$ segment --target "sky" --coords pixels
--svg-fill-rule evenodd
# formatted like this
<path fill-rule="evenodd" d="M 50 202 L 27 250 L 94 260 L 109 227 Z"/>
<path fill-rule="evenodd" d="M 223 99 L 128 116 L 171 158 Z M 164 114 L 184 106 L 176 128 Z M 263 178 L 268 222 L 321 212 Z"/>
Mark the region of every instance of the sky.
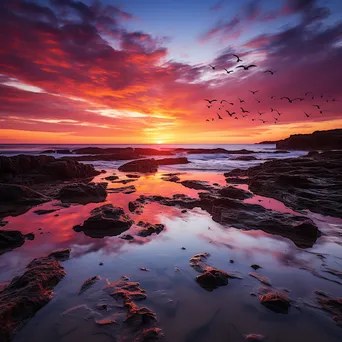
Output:
<path fill-rule="evenodd" d="M 297 133 L 310 133 L 316 130 L 342 128 L 342 0 L 201 0 L 94 0 L 0 0 L 0 143 L 127 144 L 253 143 L 264 140 L 278 140 Z M 236 67 L 251 64 L 257 65 L 247 70 Z M 209 109 L 207 99 L 217 99 Z M 282 97 L 301 98 L 292 102 Z M 243 61 L 238 63 L 233 54 L 237 54 Z M 243 117 L 241 107 L 250 113 Z M 226 111 L 236 112 L 231 118 Z M 265 70 L 276 71 L 273 75 Z M 224 69 L 234 71 L 228 74 Z M 253 95 L 250 90 L 259 91 Z"/>

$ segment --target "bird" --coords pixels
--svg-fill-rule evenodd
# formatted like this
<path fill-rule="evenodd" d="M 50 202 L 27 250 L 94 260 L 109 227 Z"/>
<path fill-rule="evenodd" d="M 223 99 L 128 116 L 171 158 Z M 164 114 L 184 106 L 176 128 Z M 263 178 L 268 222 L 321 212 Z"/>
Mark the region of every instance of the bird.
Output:
<path fill-rule="evenodd" d="M 250 112 L 246 110 L 242 107 L 240 107 L 243 114 L 244 113 L 250 113 Z"/>
<path fill-rule="evenodd" d="M 258 67 L 256 65 L 252 64 L 247 66 L 242 65 L 235 67 L 238 68 L 243 68 L 245 70 L 249 70 L 249 68 L 256 67 Z"/>
<path fill-rule="evenodd" d="M 245 101 L 242 99 L 238 98 L 240 102 L 240 103 L 244 103 Z"/>
<path fill-rule="evenodd" d="M 250 120 L 255 121 L 255 119 L 253 118 Z"/>
<path fill-rule="evenodd" d="M 212 121 L 214 121 L 214 118 L 212 118 Z"/>
<path fill-rule="evenodd" d="M 249 90 L 254 96 L 259 90 L 254 91 L 250 90 Z"/>
<path fill-rule="evenodd" d="M 259 103 L 261 103 L 261 101 L 257 99 L 254 99 Z"/>
<path fill-rule="evenodd" d="M 320 110 L 320 114 L 323 114 L 323 112 L 324 111 Z"/>
<path fill-rule="evenodd" d="M 274 99 L 275 97 L 276 96 L 271 96 L 271 99 Z"/>
<path fill-rule="evenodd" d="M 270 73 L 272 75 L 277 71 L 267 70 L 263 72 L 266 73 Z"/>
<path fill-rule="evenodd" d="M 274 121 L 278 121 L 278 118 L 276 117 L 272 117 L 276 120 Z"/>
<path fill-rule="evenodd" d="M 267 121 L 262 119 L 258 119 L 264 123 L 268 122 Z"/>
<path fill-rule="evenodd" d="M 315 95 L 311 92 L 306 92 L 305 95 L 306 96 L 310 94 Z"/>
<path fill-rule="evenodd" d="M 304 101 L 304 98 L 303 98 L 297 97 L 299 98 L 295 98 L 291 101 L 299 100 L 300 101 Z"/>
<path fill-rule="evenodd" d="M 334 99 L 331 100 L 331 102 L 336 102 L 337 101 L 335 97 Z"/>
<path fill-rule="evenodd" d="M 244 118 L 248 116 L 247 114 L 245 115 L 241 114 L 242 117 Z"/>
<path fill-rule="evenodd" d="M 282 114 L 282 113 L 277 110 L 275 110 L 279 116 Z"/>
<path fill-rule="evenodd" d="M 228 74 L 232 73 L 234 71 L 232 70 L 227 70 L 225 67 L 224 69 L 227 73 Z"/>
<path fill-rule="evenodd" d="M 228 104 L 233 105 L 235 104 L 231 102 Z"/>
<path fill-rule="evenodd" d="M 264 114 L 264 112 L 262 112 L 258 111 L 258 113 L 260 116 Z"/>
<path fill-rule="evenodd" d="M 238 117 L 234 117 L 234 119 L 238 120 Z"/>
<path fill-rule="evenodd" d="M 213 106 L 211 105 L 207 105 L 208 108 L 211 108 Z"/>
<path fill-rule="evenodd" d="M 320 106 L 318 105 L 311 105 L 317 107 L 320 111 Z"/>
<path fill-rule="evenodd" d="M 288 97 L 282 97 L 279 99 L 286 99 L 290 102 L 288 103 L 293 103 L 293 101 L 297 100 L 295 99 L 291 99 Z"/>
<path fill-rule="evenodd" d="M 215 99 L 211 100 L 205 99 L 205 101 L 206 101 L 211 104 L 211 103 L 216 102 L 218 101 Z"/>
<path fill-rule="evenodd" d="M 235 114 L 237 113 L 235 112 L 230 113 L 228 110 L 226 110 L 227 114 L 231 117 Z"/>
<path fill-rule="evenodd" d="M 209 65 L 212 69 L 213 70 L 217 69 L 216 68 L 216 67 L 211 65 L 210 63 Z"/>
<path fill-rule="evenodd" d="M 225 102 L 229 103 L 225 100 L 221 100 L 220 103 L 221 105 L 224 101 Z"/>
<path fill-rule="evenodd" d="M 218 119 L 222 119 L 220 120 L 224 119 L 219 115 L 221 114 L 217 113 Z"/>
<path fill-rule="evenodd" d="M 275 111 L 275 109 L 273 108 L 271 108 L 271 112 Z"/>
<path fill-rule="evenodd" d="M 310 117 L 311 114 L 309 114 L 305 112 L 303 113 L 307 116 L 305 117 Z"/>
<path fill-rule="evenodd" d="M 239 62 L 243 62 L 242 61 L 238 55 L 234 54 L 232 55 L 235 56 L 237 59 L 237 63 Z"/>
<path fill-rule="evenodd" d="M 211 120 L 207 119 L 205 120 L 209 122 Z"/>
<path fill-rule="evenodd" d="M 219 107 L 218 110 L 221 110 L 222 107 Z"/>

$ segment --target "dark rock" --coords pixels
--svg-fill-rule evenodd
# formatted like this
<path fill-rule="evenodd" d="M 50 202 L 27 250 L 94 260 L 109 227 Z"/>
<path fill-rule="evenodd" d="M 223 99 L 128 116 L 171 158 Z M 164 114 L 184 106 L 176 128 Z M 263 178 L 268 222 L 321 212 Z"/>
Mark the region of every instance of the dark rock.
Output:
<path fill-rule="evenodd" d="M 258 280 L 262 283 L 268 286 L 271 286 L 271 282 L 270 281 L 266 276 L 262 276 L 262 275 L 255 272 L 250 272 L 249 275 Z"/>
<path fill-rule="evenodd" d="M 137 179 L 140 178 L 140 175 L 132 174 L 126 174 L 126 177 L 129 178 L 133 178 Z"/>
<path fill-rule="evenodd" d="M 60 154 L 72 154 L 72 151 L 67 149 L 60 149 L 55 151 L 57 152 L 55 153 Z"/>
<path fill-rule="evenodd" d="M 122 180 L 112 181 L 112 183 L 119 184 L 117 183 L 125 184 L 129 183 L 134 182 L 137 180 L 135 179 L 124 179 Z"/>
<path fill-rule="evenodd" d="M 162 224 L 152 224 L 147 222 L 139 221 L 137 225 L 143 228 L 142 230 L 138 231 L 137 235 L 142 237 L 146 237 L 151 235 L 154 234 L 158 234 L 162 231 L 164 230 L 165 226 Z"/>
<path fill-rule="evenodd" d="M 255 270 L 259 270 L 257 269 L 263 268 L 257 264 L 251 264 L 253 265 L 249 266 Z"/>
<path fill-rule="evenodd" d="M 100 207 L 94 209 L 90 212 L 91 216 L 85 221 L 82 226 L 75 226 L 73 229 L 78 232 L 83 231 L 85 235 L 95 238 L 101 238 L 105 236 L 115 236 L 119 235 L 130 228 L 134 221 L 130 219 L 129 215 L 126 215 L 123 209 L 119 207 L 115 207 L 111 204 L 107 204 Z"/>
<path fill-rule="evenodd" d="M 0 227 L 5 227 L 8 223 L 8 221 L 4 221 L 0 219 Z"/>
<path fill-rule="evenodd" d="M 26 239 L 31 240 L 35 239 L 34 238 L 34 234 L 30 234 L 24 235 L 19 231 L 4 230 L 0 230 L 0 255 L 1 255 L 16 248 L 20 247 L 24 244 Z"/>
<path fill-rule="evenodd" d="M 105 170 L 101 170 L 100 173 L 103 174 L 107 173 L 107 171 Z"/>
<path fill-rule="evenodd" d="M 246 341 L 259 342 L 263 341 L 265 337 L 263 335 L 257 334 L 249 334 L 245 336 L 245 339 Z"/>
<path fill-rule="evenodd" d="M 117 193 L 130 194 L 136 192 L 136 189 L 134 185 L 129 186 L 116 188 L 112 188 L 108 189 L 108 192 L 111 193 Z"/>
<path fill-rule="evenodd" d="M 59 261 L 64 261 L 69 259 L 71 250 L 70 248 L 63 248 L 54 251 L 49 254 L 48 257 L 53 258 Z"/>
<path fill-rule="evenodd" d="M 156 315 L 153 311 L 146 307 L 138 307 L 135 303 L 131 302 L 126 302 L 124 307 L 128 308 L 128 313 L 125 322 L 136 327 L 144 326 L 154 322 L 157 320 Z"/>
<path fill-rule="evenodd" d="M 137 201 L 130 201 L 128 204 L 128 208 L 130 212 L 133 212 L 137 214 L 141 214 L 143 210 L 143 204 L 141 202 Z"/>
<path fill-rule="evenodd" d="M 31 241 L 34 240 L 35 236 L 33 233 L 29 233 L 25 235 L 25 237 L 26 239 Z"/>
<path fill-rule="evenodd" d="M 86 291 L 92 286 L 100 279 L 99 276 L 93 276 L 95 277 L 88 278 L 82 285 L 80 289 L 79 294 L 80 295 Z"/>
<path fill-rule="evenodd" d="M 210 268 L 208 267 L 203 274 L 200 275 L 196 277 L 196 281 L 200 284 L 201 287 L 208 291 L 212 291 L 218 287 L 220 286 L 224 286 L 228 284 L 228 279 L 229 277 L 227 273 L 221 270 L 219 270 L 215 268 Z"/>
<path fill-rule="evenodd" d="M 48 154 L 57 153 L 55 152 L 57 151 L 53 150 L 49 149 L 51 150 L 46 150 L 40 153 L 44 154 Z"/>
<path fill-rule="evenodd" d="M 85 204 L 90 203 L 97 203 L 105 201 L 106 197 L 107 197 L 107 193 L 106 189 L 107 185 L 106 183 L 87 183 L 89 184 L 82 183 L 74 184 L 63 187 L 60 191 L 58 197 L 62 202 L 73 203 Z"/>
<path fill-rule="evenodd" d="M 232 259 L 229 260 L 230 263 L 234 263 L 234 260 Z"/>
<path fill-rule="evenodd" d="M 162 180 L 172 182 L 179 182 L 180 180 L 180 178 L 176 175 L 172 175 L 170 176 L 165 176 L 161 178 Z"/>
<path fill-rule="evenodd" d="M 224 173 L 224 176 L 227 177 L 244 177 L 248 176 L 248 170 L 244 170 L 237 168 L 230 171 L 231 172 Z"/>
<path fill-rule="evenodd" d="M 227 186 L 229 187 L 224 187 L 218 190 L 218 192 L 222 197 L 226 197 L 236 199 L 242 200 L 253 197 L 253 194 L 250 192 L 231 186 Z"/>
<path fill-rule="evenodd" d="M 231 177 L 227 177 L 226 180 L 227 183 L 234 184 L 247 184 L 248 182 L 248 178 Z"/>
<path fill-rule="evenodd" d="M 243 161 L 248 161 L 257 160 L 259 159 L 253 156 L 240 156 L 235 158 L 232 160 Z"/>
<path fill-rule="evenodd" d="M 162 339 L 163 339 L 164 335 L 162 332 L 163 331 L 159 328 L 150 328 L 148 329 L 144 329 L 142 333 L 135 341 L 136 342 L 151 342 L 158 341 Z"/>
<path fill-rule="evenodd" d="M 112 176 L 105 177 L 104 179 L 109 181 L 113 181 L 119 179 L 119 177 L 114 175 L 110 175 Z"/>
<path fill-rule="evenodd" d="M 274 292 L 271 291 L 267 293 L 261 296 L 260 295 L 260 300 L 261 304 L 262 304 L 269 309 L 277 313 L 280 313 L 287 314 L 291 304 L 289 299 L 286 295 L 282 293 Z"/>
<path fill-rule="evenodd" d="M 204 253 L 200 253 L 193 256 L 190 260 L 190 266 L 194 268 L 197 272 L 203 273 L 205 270 L 207 266 L 206 262 L 210 254 L 206 252 Z"/>
<path fill-rule="evenodd" d="M 322 308 L 326 311 L 334 315 L 333 319 L 338 326 L 342 327 L 342 298 L 318 298 L 318 301 Z"/>
<path fill-rule="evenodd" d="M 187 213 L 187 211 L 188 210 L 185 209 L 181 210 L 181 213 Z"/>
<path fill-rule="evenodd" d="M 185 180 L 181 182 L 180 183 L 185 187 L 197 190 L 212 190 L 213 188 L 208 182 L 195 180 Z"/>
<path fill-rule="evenodd" d="M 44 258 L 34 259 L 26 268 L 25 273 L 20 276 L 13 278 L 10 284 L 5 287 L 0 293 L 0 340 L 4 342 L 9 342 L 15 334 L 35 313 L 49 302 L 53 295 L 53 289 L 62 279 L 66 273 L 59 262 L 51 258 L 46 257 Z"/>
<path fill-rule="evenodd" d="M 56 209 L 40 209 L 33 212 L 38 215 L 43 215 L 52 213 L 58 210 Z"/>
<path fill-rule="evenodd" d="M 134 238 L 133 236 L 128 234 L 125 234 L 119 237 L 122 239 L 130 241 L 135 239 Z"/>
<path fill-rule="evenodd" d="M 300 150 L 331 150 L 342 149 L 342 129 L 333 129 L 335 130 L 320 131 L 316 131 L 311 134 L 300 134 L 292 135 L 288 138 L 283 140 L 278 141 L 276 144 L 277 149 Z"/>

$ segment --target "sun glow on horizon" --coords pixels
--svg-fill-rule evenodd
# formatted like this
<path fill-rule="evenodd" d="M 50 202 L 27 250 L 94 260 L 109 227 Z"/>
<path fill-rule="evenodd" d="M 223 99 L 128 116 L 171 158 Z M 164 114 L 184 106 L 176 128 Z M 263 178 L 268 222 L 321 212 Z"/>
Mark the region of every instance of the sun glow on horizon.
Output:
<path fill-rule="evenodd" d="M 157 140 L 157 144 L 163 144 L 163 141 L 161 140 Z"/>

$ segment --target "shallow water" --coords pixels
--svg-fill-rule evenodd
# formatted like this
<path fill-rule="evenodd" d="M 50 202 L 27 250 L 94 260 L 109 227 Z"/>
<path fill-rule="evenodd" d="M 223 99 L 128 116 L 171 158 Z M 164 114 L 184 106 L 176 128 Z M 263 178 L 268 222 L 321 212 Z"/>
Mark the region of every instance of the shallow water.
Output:
<path fill-rule="evenodd" d="M 92 209 L 103 204 L 73 205 L 68 208 L 59 207 L 57 200 L 34 208 L 19 217 L 8 217 L 5 229 L 17 229 L 25 233 L 34 232 L 36 237 L 19 248 L 0 256 L 0 282 L 10 279 L 23 272 L 25 265 L 34 258 L 45 255 L 55 249 L 65 247 L 72 247 L 72 257 L 63 263 L 67 273 L 64 279 L 57 285 L 53 299 L 33 317 L 14 338 L 14 342 L 116 341 L 111 332 L 112 326 L 98 327 L 92 319 L 86 321 L 82 315 L 76 317 L 65 333 L 62 328 L 61 313 L 75 306 L 85 304 L 94 309 L 101 295 L 101 286 L 78 297 L 78 291 L 85 280 L 96 275 L 115 281 L 125 274 L 133 281 L 138 281 L 147 292 L 147 299 L 141 303 L 156 312 L 160 325 L 164 332 L 166 342 L 243 341 L 245 334 L 254 333 L 266 335 L 266 341 L 283 342 L 296 341 L 341 341 L 342 329 L 334 325 L 331 315 L 311 306 L 317 304 L 313 291 L 319 289 L 333 296 L 341 296 L 342 290 L 342 279 L 322 271 L 326 267 L 342 270 L 342 220 L 305 212 L 307 216 L 313 219 L 323 233 L 312 249 L 299 249 L 290 240 L 258 230 L 244 231 L 215 223 L 208 213 L 198 208 L 182 213 L 180 208 L 163 206 L 156 203 L 146 204 L 142 215 L 131 215 L 135 221 L 142 220 L 166 225 L 166 229 L 159 234 L 129 242 L 118 237 L 94 239 L 74 231 L 72 227 L 85 221 Z M 198 191 L 160 179 L 163 171 L 152 175 L 143 176 L 128 185 L 135 185 L 137 192 L 130 194 L 108 194 L 107 203 L 122 207 L 128 212 L 127 203 L 143 194 L 170 196 L 179 192 L 196 198 Z M 293 304 L 287 315 L 274 313 L 261 305 L 258 299 L 250 294 L 263 284 L 249 276 L 250 265 L 256 263 L 263 267 L 257 272 L 268 277 L 274 289 L 287 289 Z M 208 263 L 220 269 L 241 275 L 242 279 L 230 279 L 228 284 L 208 293 L 194 281 L 198 273 L 189 266 L 189 259 L 199 252 L 210 252 Z M 226 184 L 222 174 L 210 172 L 189 172 L 178 176 L 182 179 L 204 180 L 222 185 Z M 260 204 L 274 210 L 297 214 L 279 201 L 259 196 L 255 196 L 245 202 Z M 56 212 L 39 216 L 34 210 L 56 208 Z M 95 181 L 101 181 L 110 173 L 96 177 Z M 115 171 L 120 178 L 126 178 L 122 173 L 106 168 L 111 172 Z M 126 186 L 110 183 L 109 188 Z M 140 271 L 140 267 L 148 268 L 149 272 Z M 133 226 L 125 234 L 133 231 L 137 228 Z M 322 280 L 317 274 L 328 278 Z M 246 185 L 238 185 L 245 189 Z"/>

